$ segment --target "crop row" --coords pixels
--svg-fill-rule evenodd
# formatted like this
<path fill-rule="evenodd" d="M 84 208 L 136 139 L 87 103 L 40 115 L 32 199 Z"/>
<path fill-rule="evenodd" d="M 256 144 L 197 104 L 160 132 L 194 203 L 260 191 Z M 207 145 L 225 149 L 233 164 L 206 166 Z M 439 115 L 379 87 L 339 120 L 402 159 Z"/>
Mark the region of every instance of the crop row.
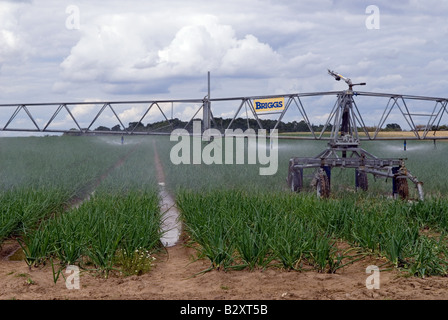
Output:
<path fill-rule="evenodd" d="M 284 268 L 302 270 L 310 267 L 321 272 L 334 272 L 357 257 L 367 254 L 372 254 L 387 258 L 389 264 L 417 276 L 444 275 L 448 273 L 448 249 L 445 234 L 447 230 L 446 217 L 448 209 L 448 201 L 436 200 L 413 204 L 390 200 L 382 201 L 362 195 L 345 197 L 343 199 L 322 201 L 311 195 L 294 195 L 276 192 L 216 191 L 210 192 L 198 192 L 184 191 L 179 193 L 177 200 L 185 225 L 201 256 L 209 259 L 211 263 L 210 268 L 265 268 L 272 265 L 280 265 Z M 420 230 L 430 228 L 436 236 L 426 236 Z M 350 245 L 350 249 L 341 247 L 341 241 Z M 359 251 L 358 255 L 347 254 L 355 249 Z"/>
<path fill-rule="evenodd" d="M 130 190 L 125 193 L 98 193 L 79 207 L 52 219 L 47 220 L 37 229 L 25 234 L 23 244 L 26 260 L 29 265 L 39 265 L 51 259 L 56 259 L 61 267 L 76 264 L 87 269 L 93 269 L 105 272 L 106 275 L 117 267 L 128 273 L 137 273 L 143 271 L 139 269 L 131 270 L 135 263 L 142 263 L 150 258 L 147 254 L 152 254 L 154 250 L 160 246 L 160 216 L 157 192 L 142 192 L 135 190 Z M 145 254 L 140 258 L 135 254 L 140 252 Z"/>
<path fill-rule="evenodd" d="M 70 264 L 76 264 L 86 269 L 98 270 L 107 274 L 114 269 L 133 274 L 145 271 L 151 264 L 151 254 L 160 248 L 161 222 L 158 193 L 153 163 L 153 147 L 150 141 L 138 139 L 127 139 L 126 144 L 108 143 L 114 139 L 98 138 L 75 140 L 73 145 L 68 145 L 66 149 L 59 150 L 62 146 L 53 146 L 58 153 L 77 154 L 76 162 L 69 157 L 64 161 L 62 156 L 55 163 L 46 151 L 35 158 L 56 170 L 54 175 L 40 177 L 47 180 L 47 185 L 54 185 L 53 190 L 63 190 L 52 194 L 45 186 L 39 187 L 38 183 L 34 187 L 14 186 L 2 193 L 2 208 L 5 208 L 7 196 L 10 195 L 12 206 L 9 216 L 2 212 L 2 226 L 8 226 L 8 216 L 15 221 L 13 230 L 17 233 L 27 263 L 31 266 L 50 262 L 62 268 Z M 69 206 L 69 200 L 81 196 L 86 200 L 76 207 Z M 49 140 L 59 142 L 67 137 L 45 138 L 47 143 L 45 147 L 50 148 Z M 25 188 L 24 193 L 18 193 L 19 188 Z M 11 231 L 5 232 L 4 237 L 11 235 Z M 52 181 L 58 177 L 62 177 L 62 181 Z M 47 204 L 45 196 L 53 200 Z M 72 163 L 67 168 L 67 162 Z M 29 194 L 37 195 L 31 198 Z M 25 205 L 19 206 L 22 201 Z"/>
<path fill-rule="evenodd" d="M 68 207 L 74 199 L 85 197 L 87 193 L 103 174 L 131 149 L 127 146 L 120 149 L 96 140 L 88 140 L 83 137 L 47 137 L 43 138 L 31 137 L 29 138 L 12 138 L 0 139 L 0 162 L 2 166 L 0 173 L 0 244 L 6 237 L 19 235 L 30 228 L 34 228 L 42 220 L 48 217 L 60 214 Z"/>

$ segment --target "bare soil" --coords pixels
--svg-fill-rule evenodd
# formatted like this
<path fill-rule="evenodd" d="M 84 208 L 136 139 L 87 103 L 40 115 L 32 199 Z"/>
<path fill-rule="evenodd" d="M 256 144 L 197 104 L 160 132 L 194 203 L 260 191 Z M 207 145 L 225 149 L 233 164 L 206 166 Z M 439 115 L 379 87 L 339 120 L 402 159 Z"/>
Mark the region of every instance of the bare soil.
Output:
<path fill-rule="evenodd" d="M 87 272 L 81 272 L 79 289 L 68 289 L 62 276 L 54 283 L 51 265 L 29 268 L 24 261 L 10 261 L 8 257 L 16 248 L 14 241 L 8 241 L 2 246 L 0 266 L 0 299 L 43 300 L 59 299 L 64 300 L 139 300 L 328 300 L 426 300 L 435 299 L 444 300 L 448 298 L 448 278 L 444 277 L 415 278 L 402 276 L 396 271 L 381 271 L 380 276 L 380 289 L 367 289 L 366 284 L 367 276 L 366 267 L 370 265 L 380 265 L 384 261 L 367 258 L 347 266 L 334 274 L 325 274 L 312 271 L 288 271 L 275 268 L 269 268 L 265 270 L 247 270 L 229 271 L 215 270 L 194 276 L 209 267 L 207 260 L 196 260 L 195 250 L 185 245 L 182 240 L 176 245 L 168 248 L 158 255 L 152 270 L 140 276 L 121 276 L 112 274 L 107 278 Z"/>

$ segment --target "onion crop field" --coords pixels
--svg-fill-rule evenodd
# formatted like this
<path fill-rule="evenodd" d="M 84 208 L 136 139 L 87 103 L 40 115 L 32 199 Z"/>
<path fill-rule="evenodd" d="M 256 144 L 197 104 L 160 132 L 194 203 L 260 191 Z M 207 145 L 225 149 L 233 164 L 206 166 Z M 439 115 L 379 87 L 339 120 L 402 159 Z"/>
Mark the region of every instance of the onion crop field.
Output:
<path fill-rule="evenodd" d="M 107 275 L 112 269 L 128 273 L 139 273 L 149 268 L 153 252 L 160 248 L 161 224 L 158 193 L 153 162 L 152 148 L 141 146 L 142 141 L 135 139 L 124 145 L 102 137 L 47 137 L 43 138 L 1 138 L 2 156 L 1 232 L 2 240 L 16 236 L 23 250 L 26 263 L 36 266 L 51 262 L 58 271 L 67 265 L 76 264 L 84 268 L 99 271 Z"/>
<path fill-rule="evenodd" d="M 279 167 L 277 173 L 271 176 L 259 176 L 259 165 L 172 165 L 168 158 L 170 144 L 158 144 L 160 150 L 165 148 L 164 152 L 168 184 L 176 195 L 177 203 L 187 232 L 196 246 L 199 256 L 210 261 L 210 269 L 248 269 L 274 267 L 303 271 L 333 272 L 368 255 L 373 255 L 385 258 L 384 268 L 396 268 L 414 276 L 446 275 L 448 271 L 447 222 L 448 207 L 447 162 L 448 143 L 438 143 L 436 150 L 432 143 L 409 142 L 405 152 L 401 142 L 366 142 L 363 147 L 379 157 L 407 158 L 406 166 L 424 183 L 426 198 L 425 202 L 395 200 L 391 199 L 392 181 L 376 180 L 369 176 L 369 191 L 355 192 L 354 170 L 344 169 L 332 171 L 331 199 L 318 199 L 313 188 L 299 194 L 290 192 L 286 184 L 288 160 L 293 156 L 314 156 L 327 146 L 325 142 L 280 140 L 278 148 Z M 417 199 L 416 191 L 413 195 Z"/>
<path fill-rule="evenodd" d="M 448 175 L 448 144 L 440 141 L 435 149 L 432 143 L 408 141 L 406 152 L 401 142 L 363 142 L 363 148 L 380 157 L 407 158 L 406 167 L 424 184 L 425 202 L 392 200 L 392 182 L 369 177 L 369 191 L 356 191 L 354 170 L 345 169 L 332 171 L 330 199 L 319 199 L 306 179 L 304 192 L 292 193 L 286 183 L 289 158 L 296 156 L 315 156 L 326 147 L 326 142 L 280 140 L 278 144 L 278 169 L 275 175 L 259 176 L 260 165 L 244 164 L 172 164 L 170 152 L 175 144 L 166 137 L 126 137 L 123 145 L 119 136 L 54 137 L 0 138 L 0 242 L 16 239 L 23 253 L 23 261 L 30 266 L 49 264 L 53 266 L 55 281 L 65 266 L 74 265 L 106 275 L 116 271 L 126 275 L 150 272 L 154 254 L 162 250 L 163 222 L 155 157 L 156 150 L 163 168 L 165 186 L 176 201 L 183 227 L 184 237 L 197 251 L 197 257 L 210 263 L 208 270 L 228 270 L 277 268 L 290 270 L 334 273 L 347 265 L 371 255 L 384 258 L 383 269 L 396 269 L 412 276 L 423 277 L 448 274 Z"/>

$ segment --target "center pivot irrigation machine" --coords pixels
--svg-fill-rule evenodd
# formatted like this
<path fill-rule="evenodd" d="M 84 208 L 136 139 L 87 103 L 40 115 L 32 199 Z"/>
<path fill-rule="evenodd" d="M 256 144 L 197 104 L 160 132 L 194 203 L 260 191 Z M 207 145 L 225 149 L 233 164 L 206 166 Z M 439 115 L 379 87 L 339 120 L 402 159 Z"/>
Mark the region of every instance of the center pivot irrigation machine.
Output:
<path fill-rule="evenodd" d="M 371 174 L 376 177 L 391 178 L 393 183 L 393 197 L 405 199 L 409 197 L 408 179 L 416 185 L 420 200 L 424 200 L 423 185 L 406 167 L 404 159 L 378 158 L 360 147 L 360 142 L 358 130 L 360 116 L 353 97 L 358 94 L 353 91 L 353 87 L 366 85 L 366 83 L 360 83 L 354 84 L 350 79 L 328 69 L 328 73 L 338 81 L 343 80 L 347 83 L 349 89 L 337 94 L 337 101 L 329 117 L 328 125 L 332 118 L 333 123 L 327 148 L 315 157 L 295 157 L 290 159 L 287 181 L 292 191 L 299 192 L 303 187 L 304 169 L 315 169 L 312 185 L 316 188 L 318 197 L 326 198 L 330 195 L 331 177 L 331 169 L 336 168 L 355 168 L 355 184 L 357 189 L 368 190 L 368 179 L 367 174 Z"/>
<path fill-rule="evenodd" d="M 345 80 L 349 90 L 341 91 L 285 94 L 281 95 L 217 98 L 210 98 L 210 72 L 208 72 L 208 94 L 203 98 L 193 99 L 129 101 L 77 102 L 9 104 L 0 104 L 0 123 L 6 121 L 0 127 L 0 131 L 20 131 L 46 133 L 68 133 L 73 135 L 115 134 L 124 135 L 169 135 L 174 128 L 173 108 L 182 110 L 192 106 L 196 111 L 184 128 L 188 127 L 202 109 L 202 131 L 214 128 L 219 129 L 224 137 L 240 113 L 245 111 L 248 130 L 250 126 L 249 116 L 254 119 L 257 126 L 263 130 L 261 116 L 280 115 L 271 132 L 276 130 L 286 112 L 296 107 L 311 134 L 304 136 L 292 136 L 278 135 L 278 139 L 315 140 L 328 141 L 328 147 L 315 157 L 294 157 L 289 160 L 287 182 L 292 191 L 298 192 L 304 189 L 304 169 L 312 169 L 312 183 L 316 189 L 318 196 L 324 198 L 330 196 L 331 172 L 333 168 L 355 168 L 355 184 L 357 189 L 368 190 L 368 174 L 392 180 L 392 193 L 395 198 L 409 198 L 408 180 L 415 184 L 420 199 L 424 200 L 423 185 L 405 166 L 405 159 L 379 158 L 360 147 L 360 141 L 383 140 L 425 140 L 433 140 L 435 145 L 437 140 L 448 140 L 448 135 L 436 135 L 443 116 L 447 114 L 448 98 L 353 91 L 353 87 L 365 85 L 365 83 L 354 84 L 351 80 L 335 72 L 327 70 L 336 81 Z M 307 115 L 307 106 L 301 101 L 310 98 L 321 98 L 325 96 L 336 96 L 336 101 L 322 130 L 318 133 Z M 380 120 L 373 133 L 366 126 L 354 98 L 367 97 L 367 99 L 388 99 Z M 400 111 L 410 128 L 408 134 L 383 137 L 379 133 L 394 108 Z M 232 119 L 226 128 L 218 126 L 213 115 L 212 106 L 215 111 L 223 105 L 227 107 L 234 103 L 239 105 Z M 143 127 L 143 121 L 158 109 L 164 125 L 153 128 Z M 120 124 L 105 131 L 103 125 L 93 129 L 104 116 L 106 112 Z M 142 114 L 126 127 L 123 118 L 129 108 L 133 108 L 133 112 L 140 110 Z M 415 117 L 428 119 L 425 126 L 419 125 L 414 121 Z M 431 113 L 422 103 L 435 103 Z M 417 104 L 417 109 L 410 110 L 410 102 Z M 65 121 L 59 121 L 62 125 L 56 124 L 65 112 Z M 76 108 L 83 110 L 80 114 L 73 112 Z M 171 119 L 166 115 L 171 109 Z M 28 121 L 28 128 L 22 125 Z M 67 120 L 72 123 L 70 128 Z M 327 132 L 331 129 L 329 138 Z"/>

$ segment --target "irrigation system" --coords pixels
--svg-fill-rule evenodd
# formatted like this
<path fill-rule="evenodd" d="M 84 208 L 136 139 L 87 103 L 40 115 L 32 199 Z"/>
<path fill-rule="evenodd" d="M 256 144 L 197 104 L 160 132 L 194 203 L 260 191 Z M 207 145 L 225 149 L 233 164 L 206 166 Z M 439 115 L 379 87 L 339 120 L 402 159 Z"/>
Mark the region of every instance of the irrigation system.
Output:
<path fill-rule="evenodd" d="M 351 80 L 328 69 L 328 73 L 338 81 L 343 80 L 348 84 L 348 90 L 338 93 L 336 103 L 331 112 L 325 127 L 333 120 L 328 146 L 325 150 L 316 156 L 303 158 L 295 157 L 290 159 L 288 176 L 287 180 L 293 192 L 299 192 L 303 186 L 304 169 L 315 169 L 312 183 L 316 188 L 318 196 L 326 198 L 330 193 L 331 169 L 336 168 L 355 168 L 355 187 L 364 190 L 368 190 L 368 181 L 367 174 L 371 174 L 375 177 L 391 178 L 393 182 L 393 196 L 405 199 L 409 197 L 408 180 L 412 181 L 416 186 L 420 200 L 424 200 L 423 183 L 410 173 L 405 164 L 405 159 L 379 158 L 361 148 L 358 130 L 360 124 L 362 128 L 366 128 L 353 97 L 357 94 L 353 91 L 353 87 L 366 85 L 366 83 L 353 84 Z M 421 137 L 412 121 L 416 138 Z M 393 105 L 397 103 L 396 96 L 389 99 L 394 100 Z M 387 107 L 380 122 L 382 121 L 389 107 Z M 377 139 L 378 129 L 372 139 Z M 370 137 L 369 132 L 365 130 L 366 137 Z M 426 139 L 426 134 L 420 138 Z M 408 110 L 406 115 L 411 116 Z M 402 102 L 406 105 L 402 96 Z M 441 105 L 446 106 L 446 102 Z"/>
<path fill-rule="evenodd" d="M 303 187 L 303 170 L 314 169 L 313 183 L 320 197 L 327 197 L 330 192 L 331 172 L 332 168 L 355 168 L 356 187 L 364 190 L 368 189 L 367 173 L 376 177 L 391 178 L 393 182 L 393 197 L 407 198 L 409 194 L 407 181 L 413 182 L 417 188 L 420 200 L 424 198 L 422 183 L 405 167 L 405 159 L 378 158 L 360 147 L 361 141 L 380 140 L 403 140 L 406 146 L 406 140 L 430 140 L 434 141 L 448 139 L 448 131 L 443 135 L 436 135 L 444 115 L 448 114 L 447 109 L 448 98 L 381 93 L 355 91 L 353 87 L 366 85 L 366 83 L 353 83 L 350 79 L 328 69 L 329 74 L 337 81 L 344 80 L 349 88 L 343 91 L 313 92 L 263 96 L 256 96 L 221 98 L 210 98 L 210 71 L 208 75 L 208 94 L 202 99 L 188 99 L 127 101 L 34 103 L 0 104 L 0 120 L 6 121 L 0 124 L 0 132 L 68 133 L 73 134 L 168 135 L 173 128 L 173 111 L 170 118 L 161 106 L 172 105 L 193 106 L 196 111 L 185 126 L 186 129 L 202 110 L 202 131 L 218 127 L 211 108 L 224 102 L 233 106 L 236 111 L 228 126 L 222 132 L 223 137 L 230 130 L 235 120 L 242 112 L 246 114 L 247 124 L 249 129 L 249 118 L 255 119 L 259 129 L 264 129 L 260 119 L 265 116 L 278 118 L 271 132 L 278 127 L 288 110 L 295 109 L 309 129 L 309 133 L 301 136 L 293 135 L 278 135 L 279 139 L 316 140 L 328 141 L 328 147 L 316 156 L 304 158 L 294 157 L 290 159 L 287 180 L 292 191 L 299 192 Z M 309 112 L 315 107 L 304 102 L 307 98 L 321 98 L 326 96 L 335 97 L 335 102 L 323 127 L 317 131 L 310 120 Z M 387 101 L 374 131 L 367 127 L 356 101 L 362 97 Z M 381 131 L 391 116 L 392 111 L 398 112 L 409 126 L 408 135 L 381 136 Z M 150 131 L 139 131 L 139 126 L 154 108 L 158 110 L 167 124 Z M 124 108 L 131 108 L 138 105 L 144 107 L 141 116 L 134 121 L 134 126 L 126 127 L 118 110 Z M 107 109 L 119 123 L 119 128 L 112 130 L 93 129 Z M 86 114 L 77 115 L 73 110 L 82 106 L 95 109 L 89 116 L 88 125 L 81 125 L 80 117 Z M 409 106 L 416 102 L 430 103 L 433 107 L 423 112 L 412 112 Z M 72 127 L 54 127 L 57 118 L 64 115 L 72 120 Z M 32 125 L 25 128 L 20 124 L 24 121 L 17 121 L 19 114 Z M 41 112 L 44 108 L 49 109 L 48 118 L 44 119 Z M 419 124 L 422 118 L 426 120 L 424 126 Z M 381 106 L 379 102 L 376 107 Z"/>

